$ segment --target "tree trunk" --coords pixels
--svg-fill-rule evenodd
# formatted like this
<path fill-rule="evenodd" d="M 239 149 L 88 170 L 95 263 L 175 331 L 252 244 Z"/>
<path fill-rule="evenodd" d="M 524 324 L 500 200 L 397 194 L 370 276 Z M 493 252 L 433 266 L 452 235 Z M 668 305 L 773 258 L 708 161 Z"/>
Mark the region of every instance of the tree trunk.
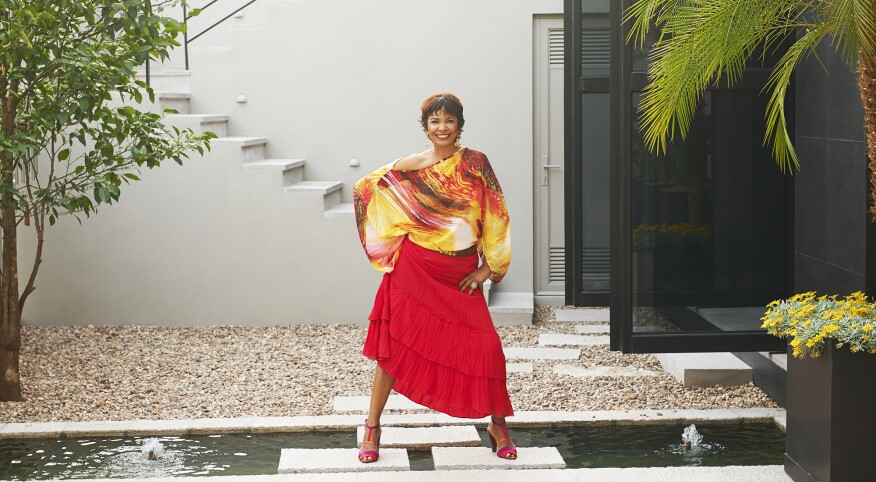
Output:
<path fill-rule="evenodd" d="M 0 282 L 0 328 L 0 401 L 17 401 L 22 400 L 19 366 L 19 356 L 21 343 L 20 330 L 19 290 L 18 283 L 16 213 L 12 200 L 6 200 L 2 209 L 2 219 L 0 223 L 3 233 L 2 263 L 3 267 L 2 278 Z"/>
<path fill-rule="evenodd" d="M 870 169 L 871 199 L 870 213 L 872 222 L 876 222 L 876 57 L 864 55 L 862 51 L 860 55 L 860 73 L 859 84 L 865 116 L 865 124 L 868 156 Z"/>

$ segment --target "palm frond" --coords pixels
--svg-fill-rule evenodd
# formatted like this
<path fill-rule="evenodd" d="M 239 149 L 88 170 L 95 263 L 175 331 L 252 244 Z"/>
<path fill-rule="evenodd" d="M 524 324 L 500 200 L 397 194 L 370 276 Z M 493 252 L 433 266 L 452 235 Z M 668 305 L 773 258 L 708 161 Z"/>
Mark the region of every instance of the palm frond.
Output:
<path fill-rule="evenodd" d="M 858 59 L 859 50 L 863 50 L 866 55 L 873 55 L 876 51 L 876 10 L 876 4 L 871 0 L 834 0 L 830 1 L 823 1 L 823 22 L 833 24 L 835 28 L 831 34 L 831 39 L 841 53 L 844 60 L 853 69 Z"/>
<path fill-rule="evenodd" d="M 672 16 L 675 7 L 688 5 L 691 0 L 640 0 L 631 5 L 624 14 L 622 22 L 625 23 L 632 21 L 632 25 L 626 41 L 634 40 L 634 45 L 640 48 L 643 46 L 646 39 L 646 35 L 653 24 L 659 27 L 664 23 L 666 18 Z"/>
<path fill-rule="evenodd" d="M 700 97 L 708 87 L 726 75 L 731 84 L 737 80 L 754 50 L 774 27 L 774 19 L 789 16 L 799 4 L 792 0 L 692 0 L 683 5 L 676 5 L 671 15 L 666 18 L 664 29 L 668 35 L 655 44 L 650 54 L 649 84 L 644 90 L 639 108 L 641 124 L 646 144 L 653 151 L 665 152 L 668 140 L 672 140 L 676 126 L 685 137 Z"/>
<path fill-rule="evenodd" d="M 772 72 L 764 90 L 771 90 L 770 99 L 767 106 L 766 117 L 766 130 L 764 140 L 764 144 L 772 141 L 772 154 L 782 172 L 788 172 L 799 168 L 799 162 L 791 139 L 788 132 L 785 114 L 785 98 L 791 76 L 799 62 L 806 59 L 810 53 L 814 53 L 817 46 L 824 38 L 833 32 L 833 25 L 825 22 L 808 30 L 793 43 L 779 61 Z"/>

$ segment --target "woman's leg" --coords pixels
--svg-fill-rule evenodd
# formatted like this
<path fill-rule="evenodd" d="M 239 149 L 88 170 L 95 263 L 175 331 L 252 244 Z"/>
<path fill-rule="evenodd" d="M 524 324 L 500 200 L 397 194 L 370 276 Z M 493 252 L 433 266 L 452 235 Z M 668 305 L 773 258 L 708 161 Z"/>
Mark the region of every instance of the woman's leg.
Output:
<path fill-rule="evenodd" d="M 375 428 L 370 430 L 366 427 L 365 436 L 361 444 L 361 451 L 359 457 L 360 461 L 367 463 L 378 460 L 373 454 L 363 454 L 363 452 L 377 452 L 379 449 L 379 441 L 382 430 L 379 426 L 379 420 L 395 381 L 395 379 L 389 376 L 378 364 L 376 368 L 372 386 L 372 392 L 369 413 L 366 422 L 366 426 Z"/>
<path fill-rule="evenodd" d="M 497 442 L 497 449 L 500 450 L 505 447 L 514 447 L 509 435 L 505 426 L 505 418 L 503 417 L 491 416 L 491 422 L 487 425 L 487 430 L 490 434 Z M 516 451 L 512 457 L 516 459 Z M 510 454 L 505 457 L 507 458 L 511 458 Z M 507 440 L 500 441 L 500 440 L 505 439 Z"/>
<path fill-rule="evenodd" d="M 382 369 L 378 364 L 376 368 L 373 381 L 369 412 L 367 420 L 368 425 L 375 426 L 379 424 L 380 417 L 393 387 L 395 380 Z"/>

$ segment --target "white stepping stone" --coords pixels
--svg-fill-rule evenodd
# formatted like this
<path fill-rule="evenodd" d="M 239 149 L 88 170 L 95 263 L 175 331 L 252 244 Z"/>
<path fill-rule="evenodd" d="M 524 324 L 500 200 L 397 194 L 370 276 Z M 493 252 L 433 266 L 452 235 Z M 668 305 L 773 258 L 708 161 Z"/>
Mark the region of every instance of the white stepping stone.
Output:
<path fill-rule="evenodd" d="M 463 426 L 415 427 L 401 427 L 387 426 L 383 427 L 380 437 L 381 455 L 383 447 L 392 448 L 405 448 L 413 450 L 428 450 L 432 447 L 448 447 L 452 446 L 463 447 L 476 447 L 483 443 L 473 424 Z M 359 426 L 357 430 L 357 440 L 362 440 L 364 436 L 364 427 Z"/>
<path fill-rule="evenodd" d="M 630 367 L 597 366 L 589 367 L 584 367 L 561 365 L 555 365 L 552 369 L 554 373 L 581 378 L 598 377 L 649 377 L 658 376 L 655 372 L 648 370 Z"/>
<path fill-rule="evenodd" d="M 542 360 L 572 360 L 580 358 L 580 349 L 551 348 L 533 347 L 509 347 L 503 349 L 506 359 L 519 359 Z"/>
<path fill-rule="evenodd" d="M 576 325 L 576 332 L 579 334 L 604 334 L 610 333 L 610 324 L 592 324 L 590 325 Z"/>
<path fill-rule="evenodd" d="M 654 354 L 666 371 L 683 383 L 685 387 L 700 386 L 713 386 L 717 385 L 730 386 L 746 384 L 753 381 L 753 369 L 731 353 L 721 352 L 711 353 L 664 353 Z"/>
<path fill-rule="evenodd" d="M 539 337 L 539 345 L 548 346 L 577 345 L 581 346 L 602 345 L 608 345 L 611 337 L 607 336 L 581 335 L 559 334 L 541 334 Z"/>
<path fill-rule="evenodd" d="M 487 447 L 464 448 L 456 447 L 437 447 L 432 450 L 435 470 L 497 469 L 560 469 L 565 468 L 566 464 L 556 447 L 517 447 L 518 456 L 517 460 L 508 460 L 500 458 Z"/>
<path fill-rule="evenodd" d="M 526 362 L 522 362 L 518 363 L 506 363 L 506 373 L 526 373 L 528 374 L 533 372 L 533 364 Z"/>
<path fill-rule="evenodd" d="M 601 309 L 558 309 L 555 314 L 556 320 L 558 322 L 610 322 L 610 311 L 606 308 Z"/>
<path fill-rule="evenodd" d="M 358 459 L 359 448 L 330 448 L 328 449 L 282 449 L 278 469 L 278 474 L 309 473 L 367 472 L 374 471 L 410 471 L 410 464 L 406 449 L 380 449 L 378 460 L 372 463 L 361 463 Z"/>
<path fill-rule="evenodd" d="M 370 406 L 370 396 L 335 396 L 333 402 L 333 407 L 335 412 L 361 412 L 368 413 Z M 429 408 L 416 403 L 401 395 L 390 395 L 385 406 L 385 410 L 430 410 Z"/>

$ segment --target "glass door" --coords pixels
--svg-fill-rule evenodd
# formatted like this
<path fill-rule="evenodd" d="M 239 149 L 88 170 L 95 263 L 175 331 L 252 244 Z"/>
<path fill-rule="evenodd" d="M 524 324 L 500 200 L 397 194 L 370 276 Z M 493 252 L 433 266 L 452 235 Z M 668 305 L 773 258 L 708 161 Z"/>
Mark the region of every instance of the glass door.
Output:
<path fill-rule="evenodd" d="M 645 149 L 638 124 L 638 103 L 646 81 L 647 51 L 635 51 L 623 42 L 628 32 L 619 19 L 632 0 L 610 3 L 610 65 L 606 92 L 592 89 L 595 83 L 583 68 L 575 78 L 567 77 L 567 92 L 579 100 L 567 102 L 567 166 L 577 165 L 577 169 L 567 169 L 567 192 L 576 193 L 567 199 L 567 245 L 584 253 L 580 261 L 567 264 L 568 279 L 578 280 L 577 293 L 566 293 L 570 302 L 581 305 L 587 289 L 586 252 L 601 233 L 610 233 L 610 268 L 611 348 L 628 352 L 783 351 L 785 344 L 759 327 L 767 302 L 790 295 L 793 278 L 793 186 L 791 178 L 782 174 L 771 159 L 769 148 L 763 146 L 765 97 L 760 92 L 770 72 L 763 66 L 746 70 L 741 80 L 733 86 L 717 86 L 704 94 L 685 142 L 677 135 L 665 155 L 657 155 Z M 581 45 L 588 34 L 588 11 L 581 1 L 568 0 L 566 14 L 567 30 L 578 42 L 568 40 L 566 45 Z M 588 120 L 587 113 L 603 106 L 611 113 L 600 123 Z M 610 204 L 603 224 L 594 210 L 602 198 Z M 609 141 L 601 161 L 591 146 Z M 604 173 L 600 186 L 594 186 L 593 173 Z M 581 58 L 567 48 L 567 58 Z"/>

